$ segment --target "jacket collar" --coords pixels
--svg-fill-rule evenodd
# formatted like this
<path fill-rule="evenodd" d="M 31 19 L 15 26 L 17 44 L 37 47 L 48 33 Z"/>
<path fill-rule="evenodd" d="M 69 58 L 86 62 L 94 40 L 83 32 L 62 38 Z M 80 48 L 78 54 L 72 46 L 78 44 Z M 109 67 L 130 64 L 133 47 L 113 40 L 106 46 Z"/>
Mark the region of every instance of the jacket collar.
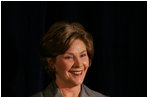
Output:
<path fill-rule="evenodd" d="M 58 87 L 55 82 L 56 81 L 52 81 L 48 86 L 43 92 L 43 96 L 48 97 L 63 97 L 63 96 L 60 91 Z M 89 93 L 88 95 L 85 89 L 83 83 L 81 87 L 80 97 L 88 97 L 89 95 Z"/>

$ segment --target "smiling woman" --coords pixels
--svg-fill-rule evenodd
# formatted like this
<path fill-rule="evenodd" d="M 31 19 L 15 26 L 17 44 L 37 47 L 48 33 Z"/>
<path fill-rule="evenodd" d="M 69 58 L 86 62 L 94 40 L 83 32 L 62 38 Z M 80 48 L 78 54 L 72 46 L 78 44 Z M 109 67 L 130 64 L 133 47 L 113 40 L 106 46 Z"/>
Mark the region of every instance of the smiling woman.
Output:
<path fill-rule="evenodd" d="M 77 23 L 58 22 L 51 26 L 51 27 L 47 33 L 45 34 L 41 40 L 40 45 L 40 55 L 44 65 L 49 74 L 49 76 L 51 76 L 53 80 L 48 86 L 45 90 L 33 95 L 35 97 L 58 97 L 62 96 L 67 97 L 88 97 L 86 96 L 95 97 L 104 97 L 104 95 L 98 92 L 92 90 L 83 84 L 84 79 L 88 69 L 91 64 L 92 59 L 94 54 L 93 43 L 93 39 L 91 35 L 85 31 L 84 27 L 78 23 Z"/>

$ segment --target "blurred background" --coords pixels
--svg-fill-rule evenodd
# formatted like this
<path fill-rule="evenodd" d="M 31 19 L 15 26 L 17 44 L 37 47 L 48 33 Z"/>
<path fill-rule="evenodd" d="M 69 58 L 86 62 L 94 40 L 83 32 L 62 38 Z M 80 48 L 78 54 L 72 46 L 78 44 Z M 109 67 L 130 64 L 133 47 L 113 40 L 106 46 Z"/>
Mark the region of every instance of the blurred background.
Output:
<path fill-rule="evenodd" d="M 94 39 L 95 54 L 92 65 L 89 69 L 84 82 L 88 87 L 94 90 L 102 93 L 108 96 L 121 97 L 147 97 L 147 1 L 120 1 L 116 2 L 110 1 L 43 1 L 45 2 L 37 1 L 20 1 L 1 1 L 1 36 L 1 51 L 2 55 L 1 62 L 1 97 L 21 97 L 30 96 L 44 89 L 48 84 L 50 80 L 45 72 L 42 64 L 39 57 L 38 48 L 39 43 L 41 38 L 48 30 L 50 26 L 54 23 L 58 21 L 62 21 L 79 22 L 85 27 L 87 31 L 93 35 Z"/>

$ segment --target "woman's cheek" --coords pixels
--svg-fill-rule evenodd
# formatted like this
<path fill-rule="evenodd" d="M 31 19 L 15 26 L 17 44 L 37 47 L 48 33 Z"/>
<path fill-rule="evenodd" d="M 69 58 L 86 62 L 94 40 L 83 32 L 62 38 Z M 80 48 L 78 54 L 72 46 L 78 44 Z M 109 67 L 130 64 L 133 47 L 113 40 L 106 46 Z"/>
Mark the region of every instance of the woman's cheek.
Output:
<path fill-rule="evenodd" d="M 73 62 L 69 60 L 65 61 L 64 63 L 67 68 L 68 69 L 69 69 L 73 66 Z"/>
<path fill-rule="evenodd" d="M 66 64 L 64 60 L 61 59 L 57 61 L 56 66 L 57 67 L 59 68 L 57 69 L 64 70 L 65 70 L 66 66 Z"/>
<path fill-rule="evenodd" d="M 87 57 L 83 59 L 83 64 L 88 65 L 89 65 L 89 58 Z"/>
<path fill-rule="evenodd" d="M 59 63 L 60 66 L 59 67 L 64 70 L 69 70 L 71 68 L 72 64 L 73 63 L 67 60 L 61 60 Z"/>

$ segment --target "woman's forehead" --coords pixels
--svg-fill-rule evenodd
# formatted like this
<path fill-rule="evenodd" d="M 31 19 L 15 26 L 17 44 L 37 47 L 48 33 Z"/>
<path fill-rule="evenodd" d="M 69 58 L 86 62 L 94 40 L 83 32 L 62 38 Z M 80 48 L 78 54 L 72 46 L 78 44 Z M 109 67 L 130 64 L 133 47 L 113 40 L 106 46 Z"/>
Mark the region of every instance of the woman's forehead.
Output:
<path fill-rule="evenodd" d="M 84 42 L 81 40 L 78 39 L 74 41 L 66 52 L 81 52 L 85 50 L 86 50 L 86 46 Z"/>

